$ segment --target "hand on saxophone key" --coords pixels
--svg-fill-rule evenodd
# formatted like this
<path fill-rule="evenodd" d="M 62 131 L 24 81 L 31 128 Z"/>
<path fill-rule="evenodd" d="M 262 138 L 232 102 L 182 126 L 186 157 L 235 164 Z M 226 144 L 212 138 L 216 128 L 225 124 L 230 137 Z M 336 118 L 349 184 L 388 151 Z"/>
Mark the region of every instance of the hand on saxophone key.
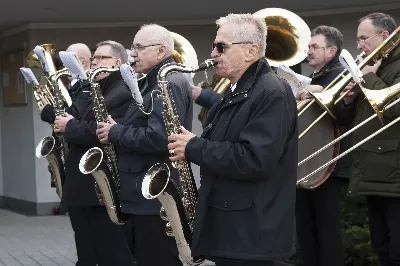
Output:
<path fill-rule="evenodd" d="M 54 123 L 55 127 L 54 132 L 58 133 L 61 132 L 65 132 L 66 125 L 68 122 L 70 120 L 74 118 L 73 116 L 67 113 L 66 112 L 64 116 L 56 116 Z"/>
<path fill-rule="evenodd" d="M 101 143 L 106 143 L 108 142 L 108 138 L 109 132 L 111 128 L 114 124 L 118 124 L 110 117 L 112 116 L 108 116 L 109 123 L 103 122 L 98 123 L 97 127 L 96 134 Z"/>
<path fill-rule="evenodd" d="M 173 134 L 168 137 L 168 141 L 171 142 L 168 144 L 168 148 L 170 152 L 171 153 L 175 155 L 171 157 L 170 158 L 171 161 L 177 161 L 185 159 L 185 151 L 187 144 L 189 140 L 196 136 L 196 135 L 187 130 L 183 127 L 181 127 L 181 131 L 183 131 L 179 134 Z"/>

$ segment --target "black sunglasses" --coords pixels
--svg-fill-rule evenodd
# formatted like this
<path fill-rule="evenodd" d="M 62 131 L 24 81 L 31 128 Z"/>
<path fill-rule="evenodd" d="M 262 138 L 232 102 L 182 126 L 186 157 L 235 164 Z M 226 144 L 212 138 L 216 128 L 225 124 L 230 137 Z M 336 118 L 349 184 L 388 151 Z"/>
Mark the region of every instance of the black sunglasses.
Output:
<path fill-rule="evenodd" d="M 252 42 L 247 41 L 245 42 L 226 43 L 222 43 L 218 42 L 219 43 L 213 43 L 212 45 L 212 49 L 213 51 L 216 47 L 218 53 L 223 53 L 226 47 L 226 46 L 234 44 L 252 44 Z"/>

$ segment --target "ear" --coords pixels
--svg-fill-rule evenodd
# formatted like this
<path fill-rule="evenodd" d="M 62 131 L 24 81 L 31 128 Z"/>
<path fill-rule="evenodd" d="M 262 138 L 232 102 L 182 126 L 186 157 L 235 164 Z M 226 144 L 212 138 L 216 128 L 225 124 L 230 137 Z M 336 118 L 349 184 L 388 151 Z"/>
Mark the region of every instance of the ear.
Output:
<path fill-rule="evenodd" d="M 333 57 L 337 54 L 338 48 L 336 46 L 332 46 L 331 49 L 331 57 Z"/>
<path fill-rule="evenodd" d="M 259 50 L 259 46 L 256 44 L 251 44 L 250 48 L 246 51 L 246 59 L 247 61 L 251 61 L 255 59 L 254 58 L 258 56 Z"/>
<path fill-rule="evenodd" d="M 166 53 L 166 49 L 167 50 L 165 46 L 164 45 L 160 45 L 158 48 L 157 55 L 157 59 L 159 60 L 165 57 Z"/>
<path fill-rule="evenodd" d="M 122 60 L 118 59 L 116 61 L 116 65 L 115 63 L 116 67 L 120 67 L 121 65 L 121 61 Z"/>
<path fill-rule="evenodd" d="M 388 38 L 390 35 L 388 31 L 386 30 L 385 29 L 382 33 L 382 34 L 384 40 Z"/>

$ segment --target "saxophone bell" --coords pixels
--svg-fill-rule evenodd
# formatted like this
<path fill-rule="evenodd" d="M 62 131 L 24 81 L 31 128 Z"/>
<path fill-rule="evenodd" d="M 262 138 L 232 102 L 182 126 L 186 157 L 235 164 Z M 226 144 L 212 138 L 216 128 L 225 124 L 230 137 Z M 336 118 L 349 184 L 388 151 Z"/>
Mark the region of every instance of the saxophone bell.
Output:
<path fill-rule="evenodd" d="M 164 192 L 167 187 L 170 180 L 170 170 L 167 164 L 163 163 L 157 163 L 152 166 L 146 173 L 142 185 L 142 192 L 143 196 L 147 199 L 154 199 Z M 165 209 L 164 212 L 165 214 Z"/>
<path fill-rule="evenodd" d="M 62 178 L 64 167 L 63 169 L 63 164 L 60 152 L 56 147 L 56 139 L 52 136 L 46 136 L 40 140 L 36 147 L 36 158 L 46 158 L 49 164 L 49 169 L 51 176 L 51 181 L 55 184 L 56 188 L 56 192 L 61 200 L 62 196 L 62 188 L 63 178 Z"/>

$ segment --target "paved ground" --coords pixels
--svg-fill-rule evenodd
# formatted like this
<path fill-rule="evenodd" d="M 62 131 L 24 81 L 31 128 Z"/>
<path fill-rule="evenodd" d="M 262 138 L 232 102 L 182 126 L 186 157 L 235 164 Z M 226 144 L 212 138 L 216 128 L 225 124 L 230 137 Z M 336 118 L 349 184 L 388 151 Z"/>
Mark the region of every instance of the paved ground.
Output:
<path fill-rule="evenodd" d="M 0 209 L 0 266 L 6 265 L 7 266 L 31 266 L 35 265 L 52 266 L 74 266 L 77 259 L 72 229 L 69 220 L 68 216 L 52 216 L 30 217 L 18 214 L 2 209 Z M 207 262 L 201 265 L 215 265 L 211 262 Z"/>
<path fill-rule="evenodd" d="M 35 265 L 50 266 L 74 266 L 77 259 L 72 229 L 69 220 L 68 216 L 50 216 L 30 217 L 18 214 L 2 209 L 0 209 L 0 266 L 31 266 Z M 215 265 L 207 261 L 201 265 L 203 266 Z M 275 264 L 278 266 L 283 264 Z"/>

